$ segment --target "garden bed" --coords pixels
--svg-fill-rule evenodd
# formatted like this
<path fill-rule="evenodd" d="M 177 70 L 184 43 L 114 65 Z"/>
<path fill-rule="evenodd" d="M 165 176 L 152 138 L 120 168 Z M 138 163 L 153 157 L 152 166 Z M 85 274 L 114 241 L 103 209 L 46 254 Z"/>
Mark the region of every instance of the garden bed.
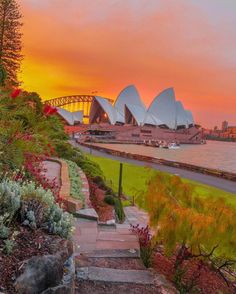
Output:
<path fill-rule="evenodd" d="M 211 269 L 207 265 L 201 264 L 200 265 L 201 261 L 194 259 L 192 259 L 185 262 L 184 267 L 186 269 L 185 278 L 185 282 L 189 282 L 197 276 L 196 281 L 196 287 L 198 290 L 198 292 L 192 292 L 190 293 L 213 294 L 218 293 L 231 294 L 235 293 L 235 289 L 228 287 L 224 280 L 221 276 Z M 174 270 L 175 256 L 169 258 L 165 256 L 160 252 L 157 252 L 154 257 L 153 264 L 154 269 L 160 274 L 164 275 L 169 281 L 173 282 L 175 277 Z"/>
<path fill-rule="evenodd" d="M 82 202 L 83 208 L 85 205 L 85 199 L 84 195 L 82 191 L 82 182 L 80 177 L 79 170 L 77 164 L 71 161 L 67 160 L 65 160 L 68 166 L 69 175 L 70 183 L 70 196 L 73 198 Z"/>
<path fill-rule="evenodd" d="M 1 249 L 0 252 L 0 292 L 12 293 L 16 293 L 13 285 L 17 277 L 23 272 L 24 266 L 27 260 L 34 256 L 45 255 L 50 254 L 54 254 L 64 248 L 64 244 L 65 240 L 55 235 L 50 235 L 40 229 L 34 231 L 26 227 L 19 226 L 13 231 L 17 232 L 17 236 L 15 238 L 13 250 L 11 254 L 5 255 Z M 0 248 L 2 249 L 4 244 L 2 239 L 0 239 Z"/>
<path fill-rule="evenodd" d="M 99 188 L 98 187 L 96 184 L 91 181 L 89 181 L 90 189 L 90 194 L 91 194 L 90 198 L 92 205 L 96 211 L 98 215 L 100 223 L 101 222 L 106 222 L 110 220 L 115 218 L 114 213 L 114 208 L 113 206 L 106 203 L 105 202 L 104 200 L 105 196 L 105 191 Z"/>

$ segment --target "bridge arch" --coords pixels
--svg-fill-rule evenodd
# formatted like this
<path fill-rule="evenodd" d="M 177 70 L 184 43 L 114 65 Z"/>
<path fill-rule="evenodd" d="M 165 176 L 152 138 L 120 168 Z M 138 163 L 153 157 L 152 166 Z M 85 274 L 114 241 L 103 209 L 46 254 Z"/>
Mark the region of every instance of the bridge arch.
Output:
<path fill-rule="evenodd" d="M 95 99 L 96 96 L 88 95 L 73 95 L 69 96 L 66 96 L 55 98 L 48 100 L 47 100 L 43 103 L 54 107 L 59 107 L 68 109 L 68 106 L 74 106 L 74 110 L 82 110 L 84 118 L 89 118 L 90 110 L 92 103 Z M 106 99 L 112 103 L 113 103 L 113 100 L 106 98 Z"/>

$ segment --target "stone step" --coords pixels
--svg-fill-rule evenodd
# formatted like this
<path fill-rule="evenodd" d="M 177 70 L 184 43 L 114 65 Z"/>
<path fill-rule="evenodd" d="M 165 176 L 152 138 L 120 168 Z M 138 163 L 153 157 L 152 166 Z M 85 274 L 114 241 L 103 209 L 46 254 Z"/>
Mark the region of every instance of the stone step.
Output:
<path fill-rule="evenodd" d="M 147 270 L 124 270 L 108 268 L 95 267 L 91 266 L 92 267 L 87 267 L 77 268 L 77 279 L 82 280 L 86 280 L 98 282 L 121 283 L 128 283 L 146 285 L 155 285 L 155 275 L 151 272 Z"/>
<path fill-rule="evenodd" d="M 139 259 L 140 257 L 140 250 L 138 249 L 118 249 L 100 250 L 97 249 L 86 253 L 83 253 L 83 255 L 89 258 L 132 258 Z"/>
<path fill-rule="evenodd" d="M 98 220 L 98 216 L 95 210 L 96 209 L 91 208 L 87 208 L 85 209 L 81 209 L 76 211 L 75 215 L 77 218 L 81 218 L 90 220 L 94 220 L 96 221 Z"/>

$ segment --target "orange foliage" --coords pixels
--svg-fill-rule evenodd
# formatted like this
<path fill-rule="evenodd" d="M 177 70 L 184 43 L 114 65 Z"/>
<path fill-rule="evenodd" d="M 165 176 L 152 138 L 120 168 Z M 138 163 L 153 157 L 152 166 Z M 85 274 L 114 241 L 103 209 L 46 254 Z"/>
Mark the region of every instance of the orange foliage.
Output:
<path fill-rule="evenodd" d="M 145 207 L 149 214 L 150 218 L 150 224 L 155 232 L 155 238 L 164 245 L 167 254 L 172 254 L 178 245 L 183 244 L 191 251 L 191 253 L 196 255 L 203 251 L 207 253 L 211 251 L 213 247 L 217 246 L 215 253 L 219 256 L 230 258 L 235 257 L 236 239 L 236 212 L 225 203 L 224 199 L 214 199 L 210 197 L 203 200 L 193 193 L 193 187 L 189 184 L 183 183 L 179 177 L 175 176 L 170 176 L 160 173 L 156 173 L 149 182 L 147 191 L 144 196 L 145 198 Z"/>

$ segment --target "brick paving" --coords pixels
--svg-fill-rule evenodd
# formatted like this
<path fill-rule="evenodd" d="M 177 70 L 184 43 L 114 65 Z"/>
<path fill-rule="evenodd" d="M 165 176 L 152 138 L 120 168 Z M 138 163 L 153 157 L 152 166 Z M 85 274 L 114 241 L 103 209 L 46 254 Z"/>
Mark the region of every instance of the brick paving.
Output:
<path fill-rule="evenodd" d="M 88 254 L 92 255 L 97 256 L 97 253 L 102 256 L 105 251 L 106 255 L 111 251 L 112 256 L 117 255 L 117 257 L 120 255 L 125 256 L 126 252 L 128 257 L 133 251 L 133 256 L 139 256 L 139 251 L 140 251 L 138 239 L 136 235 L 134 234 L 127 228 L 122 231 L 117 230 L 115 226 L 107 227 L 109 226 L 99 226 L 96 221 L 91 221 L 78 218 L 75 222 L 75 226 L 74 241 L 77 246 L 77 253 L 82 254 Z"/>
<path fill-rule="evenodd" d="M 131 206 L 127 207 L 124 207 L 124 211 L 126 216 L 126 219 L 125 224 L 133 225 L 137 225 L 138 224 L 141 226 L 146 227 L 149 223 L 149 218 L 148 213 L 142 210 L 135 206 Z M 122 228 L 122 225 L 120 225 L 120 228 Z"/>
<path fill-rule="evenodd" d="M 52 161 L 47 160 L 43 162 L 42 163 L 43 167 L 46 171 L 42 173 L 49 179 L 51 181 L 55 179 L 55 183 L 59 186 L 60 186 L 60 173 L 61 167 L 60 163 Z"/>

